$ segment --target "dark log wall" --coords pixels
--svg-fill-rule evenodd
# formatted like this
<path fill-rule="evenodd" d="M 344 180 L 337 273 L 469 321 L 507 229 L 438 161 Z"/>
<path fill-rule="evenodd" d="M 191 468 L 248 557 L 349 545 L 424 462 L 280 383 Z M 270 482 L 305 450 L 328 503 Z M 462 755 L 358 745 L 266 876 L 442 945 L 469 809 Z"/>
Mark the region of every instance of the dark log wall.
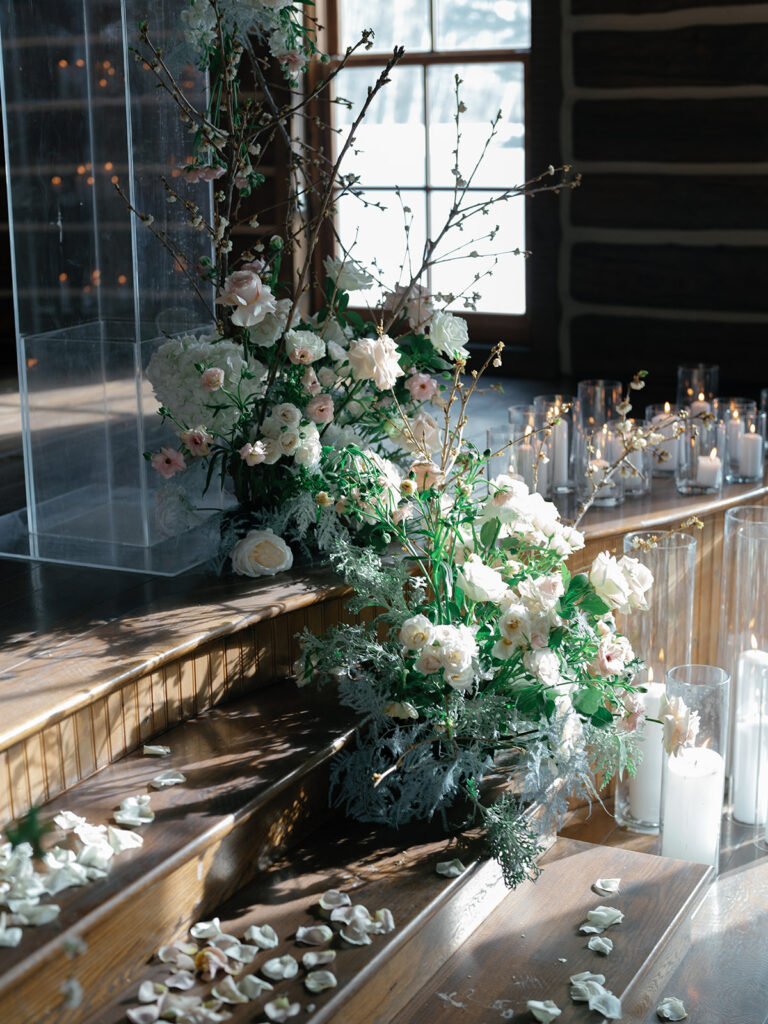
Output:
<path fill-rule="evenodd" d="M 657 397 L 671 397 L 676 363 L 684 361 L 713 361 L 721 365 L 721 392 L 756 394 L 768 381 L 768 3 L 741 4 L 719 0 L 562 0 L 563 105 L 561 112 L 562 157 L 584 174 L 581 188 L 562 198 L 560 281 L 563 311 L 559 333 L 562 368 L 578 377 L 625 376 L 637 367 L 649 369 Z"/>

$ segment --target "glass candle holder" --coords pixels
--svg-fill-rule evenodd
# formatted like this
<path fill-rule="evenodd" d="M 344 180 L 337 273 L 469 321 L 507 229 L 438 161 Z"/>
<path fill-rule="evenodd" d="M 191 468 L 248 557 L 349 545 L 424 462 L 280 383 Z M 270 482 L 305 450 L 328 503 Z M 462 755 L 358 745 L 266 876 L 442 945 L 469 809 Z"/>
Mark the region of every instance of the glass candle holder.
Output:
<path fill-rule="evenodd" d="M 723 424 L 687 419 L 684 430 L 678 439 L 678 457 L 675 480 L 678 492 L 682 494 L 718 494 L 722 489 L 724 474 L 724 467 L 727 457 L 725 428 Z"/>
<path fill-rule="evenodd" d="M 728 735 L 729 674 L 720 667 L 688 664 L 671 668 L 666 674 L 667 699 L 680 698 L 690 713 L 698 715 L 698 728 L 691 740 L 671 755 L 665 750 L 662 759 L 662 793 L 659 852 L 663 856 L 711 865 L 717 874 L 723 806 Z"/>
<path fill-rule="evenodd" d="M 654 578 L 648 609 L 634 611 L 630 616 L 618 616 L 619 629 L 630 639 L 634 650 L 647 666 L 634 677 L 633 685 L 645 688 L 637 697 L 647 719 L 658 719 L 667 665 L 687 664 L 691 657 L 696 551 L 696 537 L 686 534 L 675 534 L 655 539 L 652 530 L 627 534 L 624 539 L 624 552 L 648 567 Z M 659 829 L 663 748 L 661 724 L 647 720 L 638 728 L 637 735 L 642 758 L 633 777 L 626 774 L 616 781 L 615 817 L 618 823 L 636 832 L 655 833 Z"/>
<path fill-rule="evenodd" d="M 486 476 L 489 481 L 500 475 L 508 475 L 512 474 L 511 463 L 511 447 L 512 433 L 509 426 L 502 426 L 487 429 L 487 448 L 490 454 L 486 464 Z"/>
<path fill-rule="evenodd" d="M 617 471 L 623 480 L 624 492 L 624 497 L 628 499 L 643 496 L 650 493 L 653 470 L 653 453 L 650 447 L 646 447 L 639 449 L 634 449 L 625 456 Z M 651 425 L 649 421 L 630 419 L 629 422 L 633 428 L 647 434 Z M 618 430 L 619 421 L 610 421 L 608 427 L 614 432 L 621 443 L 621 435 Z M 623 449 L 620 443 L 615 452 L 615 458 L 619 457 Z"/>
<path fill-rule="evenodd" d="M 765 832 L 768 825 L 768 608 L 764 599 L 768 583 L 768 506 L 743 506 L 726 511 L 723 548 L 721 625 L 719 659 L 734 679 L 730 769 L 731 814 L 735 821 L 754 828 L 756 840 L 764 845 L 768 839 Z"/>
<path fill-rule="evenodd" d="M 600 428 L 608 421 L 617 417 L 617 407 L 622 398 L 622 386 L 620 381 L 596 379 L 580 381 L 577 386 L 577 398 L 576 417 L 579 428 L 585 435 L 590 435 Z"/>
<path fill-rule="evenodd" d="M 592 503 L 598 507 L 615 506 L 622 503 L 624 499 L 624 479 L 616 465 L 623 449 L 623 441 L 615 426 L 607 423 L 590 435 L 585 435 L 580 432 L 577 436 L 577 492 L 580 502 L 592 499 Z"/>
<path fill-rule="evenodd" d="M 573 459 L 574 416 L 577 398 L 567 395 L 555 394 L 536 396 L 533 401 L 534 417 L 537 428 L 541 429 L 550 425 L 550 437 L 546 438 L 549 458 L 550 491 L 557 494 L 570 493 L 575 489 Z"/>
<path fill-rule="evenodd" d="M 759 407 L 761 412 L 768 414 L 768 388 L 763 388 L 760 392 L 760 400 Z"/>
<path fill-rule="evenodd" d="M 729 399 L 729 404 L 718 410 L 725 427 L 727 442 L 727 450 L 726 483 L 743 483 L 761 481 L 764 469 L 765 427 L 765 414 L 756 411 L 756 403 L 749 400 Z"/>
<path fill-rule="evenodd" d="M 715 364 L 705 364 L 701 363 L 694 366 L 677 366 L 677 395 L 676 404 L 681 408 L 688 408 L 692 413 L 712 411 L 712 403 L 719 390 L 719 366 Z"/>
<path fill-rule="evenodd" d="M 679 405 L 668 402 L 646 406 L 646 418 L 665 440 L 652 449 L 652 472 L 654 477 L 665 478 L 674 477 L 676 470 L 678 454 L 678 439 L 675 435 L 675 425 L 678 421 Z"/>

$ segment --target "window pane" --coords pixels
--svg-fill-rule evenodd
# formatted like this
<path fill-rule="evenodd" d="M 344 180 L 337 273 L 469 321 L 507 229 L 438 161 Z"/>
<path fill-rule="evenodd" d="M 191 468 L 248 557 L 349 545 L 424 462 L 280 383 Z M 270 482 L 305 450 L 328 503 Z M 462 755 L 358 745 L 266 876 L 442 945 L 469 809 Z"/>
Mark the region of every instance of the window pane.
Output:
<path fill-rule="evenodd" d="M 353 257 L 378 278 L 387 289 L 408 280 L 420 265 L 426 233 L 426 216 L 425 193 L 417 191 L 402 191 L 402 204 L 394 193 L 382 190 L 363 193 L 367 202 L 380 202 L 385 210 L 364 206 L 359 199 L 349 196 L 342 197 L 338 204 L 338 227 L 340 238 Z M 360 305 L 375 304 L 381 289 L 374 288 L 369 291 L 356 293 L 355 299 Z M 407 234 L 404 227 L 406 218 L 412 225 Z M 403 213 L 403 205 L 411 212 Z"/>
<path fill-rule="evenodd" d="M 436 20 L 436 50 L 471 49 L 530 48 L 530 0 L 434 0 Z"/>
<path fill-rule="evenodd" d="M 521 63 L 492 63 L 494 64 L 435 66 L 428 68 L 430 163 L 431 185 L 453 185 L 454 150 L 456 145 L 454 78 L 457 73 L 462 80 L 459 96 L 467 109 L 461 116 L 461 139 L 459 157 L 459 168 L 463 177 L 468 178 L 489 135 L 490 122 L 501 108 L 502 118 L 497 132 L 472 182 L 477 187 L 506 188 L 524 181 L 524 69 Z"/>
<path fill-rule="evenodd" d="M 373 52 L 383 52 L 392 51 L 395 45 L 402 45 L 411 50 L 430 50 L 429 31 L 429 0 L 345 0 L 339 0 L 338 6 L 340 23 L 339 34 L 342 51 L 359 40 L 363 29 L 372 28 L 375 33 Z"/>
<path fill-rule="evenodd" d="M 436 265 L 432 272 L 432 291 L 453 294 L 480 292 L 481 298 L 477 304 L 477 312 L 490 313 L 521 314 L 526 310 L 525 285 L 525 257 L 512 255 L 509 250 L 525 247 L 525 201 L 521 196 L 491 206 L 488 216 L 479 214 L 468 221 L 462 232 L 456 231 L 448 234 L 437 250 L 437 256 L 453 255 L 451 261 Z M 435 238 L 446 219 L 452 202 L 452 192 L 438 192 L 431 195 L 431 235 Z M 474 284 L 474 274 L 481 274 L 493 266 L 493 253 L 498 254 L 498 262 L 491 275 Z M 494 196 L 493 192 L 474 192 L 468 197 L 470 202 L 482 202 Z M 465 309 L 462 297 L 449 308 L 458 313 Z M 480 238 L 498 225 L 499 229 L 493 241 Z M 473 250 L 481 255 L 476 258 L 467 256 Z"/>
<path fill-rule="evenodd" d="M 356 134 L 356 141 L 343 161 L 342 172 L 358 174 L 362 185 L 421 186 L 425 185 L 425 142 L 423 122 L 423 72 L 419 67 L 395 68 L 389 82 L 375 98 L 367 115 Z M 352 101 L 352 110 L 335 104 L 335 121 L 341 132 L 336 137 L 336 146 L 342 145 L 348 130 L 365 100 L 369 86 L 376 81 L 378 70 L 372 67 L 344 70 L 336 80 L 336 94 Z"/>

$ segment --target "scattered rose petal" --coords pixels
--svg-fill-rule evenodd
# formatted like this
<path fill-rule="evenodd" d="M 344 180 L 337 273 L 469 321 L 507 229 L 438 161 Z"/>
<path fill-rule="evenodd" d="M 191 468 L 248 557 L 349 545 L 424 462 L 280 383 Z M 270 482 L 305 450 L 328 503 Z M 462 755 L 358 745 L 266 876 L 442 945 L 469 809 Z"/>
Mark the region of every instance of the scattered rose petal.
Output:
<path fill-rule="evenodd" d="M 191 989 L 196 983 L 195 975 L 187 971 L 181 971 L 170 975 L 166 978 L 163 984 L 169 989 L 174 989 L 184 991 Z"/>
<path fill-rule="evenodd" d="M 314 994 L 336 987 L 338 983 L 336 977 L 331 971 L 325 970 L 314 971 L 309 973 L 305 980 L 305 985 L 308 990 Z"/>
<path fill-rule="evenodd" d="M 152 1005 L 148 1005 L 131 1008 L 126 1011 L 126 1018 L 133 1024 L 152 1024 L 159 1019 L 160 1010 L 157 1004 Z"/>
<path fill-rule="evenodd" d="M 74 828 L 74 833 L 86 846 L 91 845 L 98 845 L 107 843 L 107 828 L 103 825 L 94 825 L 86 822 Z"/>
<path fill-rule="evenodd" d="M 245 1003 L 249 1001 L 248 997 L 244 993 L 239 990 L 235 981 L 231 976 L 227 976 L 216 986 L 212 990 L 213 997 L 223 1002 L 232 1004 L 241 1003 Z"/>
<path fill-rule="evenodd" d="M 277 1024 L 281 1024 L 286 1020 L 297 1015 L 300 1011 L 301 1007 L 299 1003 L 291 1003 L 288 997 L 282 996 L 264 1005 L 264 1011 L 269 1019 Z"/>
<path fill-rule="evenodd" d="M 348 894 L 335 889 L 331 889 L 326 892 L 320 897 L 319 904 L 321 911 L 330 912 L 335 909 L 341 907 L 350 906 L 352 901 Z"/>
<path fill-rule="evenodd" d="M 76 855 L 73 850 L 59 846 L 55 846 L 44 854 L 43 861 L 50 872 L 72 864 L 76 862 Z"/>
<path fill-rule="evenodd" d="M 587 1002 L 591 994 L 595 990 L 594 985 L 601 989 L 605 981 L 605 976 L 601 974 L 594 974 L 588 971 L 584 971 L 570 977 L 571 986 L 570 995 L 572 1000 L 578 1002 Z"/>
<path fill-rule="evenodd" d="M 616 908 L 604 906 L 601 906 L 588 912 L 586 921 L 580 925 L 579 930 L 584 933 L 591 933 L 600 934 L 607 928 L 622 921 L 624 917 L 623 913 Z"/>
<path fill-rule="evenodd" d="M 263 950 L 274 948 L 278 945 L 279 939 L 277 934 L 271 926 L 267 925 L 261 926 L 250 926 L 243 937 L 246 942 L 253 943 Z"/>
<path fill-rule="evenodd" d="M 618 893 L 621 880 L 620 878 L 600 878 L 593 883 L 592 888 L 598 895 L 605 896 L 609 896 Z"/>
<path fill-rule="evenodd" d="M 168 991 L 167 985 L 147 980 L 140 984 L 137 995 L 139 1002 L 144 1003 L 151 1003 L 155 1002 Z"/>
<path fill-rule="evenodd" d="M 6 913 L 0 913 L 0 947 L 10 948 L 18 946 L 22 937 L 22 929 L 19 927 L 6 927 L 7 917 Z"/>
<path fill-rule="evenodd" d="M 254 975 L 247 975 L 239 981 L 238 986 L 240 990 L 249 1000 L 253 1000 L 259 997 L 266 991 L 273 991 L 273 986 L 268 982 Z"/>
<path fill-rule="evenodd" d="M 75 935 L 63 938 L 62 944 L 65 954 L 69 959 L 73 959 L 87 951 L 87 944 L 80 936 Z"/>
<path fill-rule="evenodd" d="M 235 948 L 241 946 L 240 942 L 235 936 L 221 932 L 208 939 L 209 945 L 216 946 L 226 952 L 228 956 L 232 955 L 230 951 Z"/>
<path fill-rule="evenodd" d="M 223 934 L 219 918 L 215 918 L 210 921 L 199 921 L 190 928 L 190 934 L 197 939 L 211 939 Z"/>
<path fill-rule="evenodd" d="M 374 923 L 374 919 L 366 907 L 358 904 L 358 905 L 337 908 L 331 912 L 331 921 L 348 927 L 353 926 L 363 930 L 370 930 Z"/>
<path fill-rule="evenodd" d="M 334 933 L 332 929 L 326 925 L 317 925 L 306 927 L 299 927 L 295 932 L 295 942 L 308 945 L 321 945 L 330 941 L 333 937 Z"/>
<path fill-rule="evenodd" d="M 55 815 L 53 819 L 54 824 L 62 831 L 68 831 L 73 830 L 77 827 L 86 824 L 86 819 L 70 811 L 63 811 Z"/>
<path fill-rule="evenodd" d="M 332 962 L 336 957 L 336 952 L 333 950 L 327 950 L 323 951 L 313 951 L 305 953 L 302 957 L 302 964 L 306 970 L 310 970 L 316 967 Z"/>
<path fill-rule="evenodd" d="M 526 1006 L 534 1018 L 541 1024 L 549 1024 L 559 1016 L 562 1012 L 552 1000 L 541 1001 L 535 1000 L 528 1000 Z"/>
<path fill-rule="evenodd" d="M 78 1008 L 81 1004 L 84 992 L 81 984 L 75 977 L 69 977 L 61 986 L 59 990 L 64 997 L 62 1004 L 63 1008 L 70 1009 Z"/>
<path fill-rule="evenodd" d="M 154 820 L 155 815 L 150 805 L 150 794 L 141 794 L 137 796 L 126 797 L 122 802 L 119 809 L 113 815 L 113 820 L 120 825 L 125 825 L 133 827 L 148 823 Z"/>
<path fill-rule="evenodd" d="M 291 955 L 285 955 L 267 960 L 261 967 L 262 973 L 271 980 L 281 980 L 293 978 L 298 974 L 298 963 Z"/>
<path fill-rule="evenodd" d="M 341 930 L 340 936 L 348 945 L 357 946 L 372 944 L 372 940 L 368 931 L 355 925 L 349 925 Z"/>
<path fill-rule="evenodd" d="M 588 1001 L 589 1009 L 600 1014 L 609 1019 L 621 1019 L 622 1015 L 622 1009 L 621 1000 L 608 990 L 603 989 L 601 992 L 593 994 Z"/>
<path fill-rule="evenodd" d="M 567 963 L 567 958 L 561 957 L 557 960 L 561 963 Z"/>
<path fill-rule="evenodd" d="M 107 830 L 107 841 L 117 855 L 128 850 L 138 848 L 142 846 L 144 841 L 143 837 L 138 833 L 132 830 L 116 828 L 110 825 Z"/>
<path fill-rule="evenodd" d="M 70 887 L 85 885 L 89 881 L 87 871 L 83 866 L 75 863 L 52 871 L 45 878 L 46 894 L 53 896 Z"/>
<path fill-rule="evenodd" d="M 450 861 L 439 862 L 436 866 L 436 873 L 448 877 L 457 877 L 463 873 L 467 869 L 459 859 L 455 859 Z"/>
<path fill-rule="evenodd" d="M 16 904 L 17 909 L 11 914 L 10 923 L 14 925 L 31 926 L 41 926 L 49 924 L 59 916 L 60 906 L 53 904 L 47 904 L 27 903 L 25 904 Z"/>
<path fill-rule="evenodd" d="M 596 974 L 586 971 L 570 977 L 571 984 L 570 995 L 573 1002 L 587 1002 L 590 1010 L 602 1013 L 604 1017 L 611 1019 L 620 1019 L 622 1014 L 621 1001 L 608 990 L 604 989 L 605 976 L 601 974 Z"/>
<path fill-rule="evenodd" d="M 171 749 L 169 746 L 161 745 L 145 744 L 142 749 L 143 756 L 152 756 L 157 757 L 166 756 L 171 753 Z"/>
<path fill-rule="evenodd" d="M 78 855 L 78 862 L 82 867 L 95 869 L 98 872 L 106 874 L 110 862 L 115 852 L 112 846 L 105 842 L 100 843 L 84 846 Z"/>
<path fill-rule="evenodd" d="M 679 1021 L 689 1017 L 682 1001 L 676 997 L 669 996 L 663 998 L 656 1009 L 657 1016 L 662 1020 L 675 1021 Z"/>
<path fill-rule="evenodd" d="M 393 931 L 396 926 L 392 912 L 387 908 L 382 908 L 374 912 L 374 926 L 368 929 L 376 934 L 387 934 Z"/>
<path fill-rule="evenodd" d="M 196 944 L 188 943 L 178 943 L 173 945 L 160 947 L 157 953 L 158 959 L 162 962 L 171 964 L 179 969 L 187 971 L 195 971 L 195 962 L 193 958 L 199 950 Z"/>
<path fill-rule="evenodd" d="M 261 951 L 259 947 L 255 945 L 249 945 L 244 943 L 236 942 L 234 945 L 226 947 L 226 952 L 229 957 L 241 963 L 252 963 Z"/>
<path fill-rule="evenodd" d="M 186 776 L 179 771 L 172 769 L 167 769 L 150 780 L 149 784 L 152 788 L 157 789 L 169 788 L 175 785 L 186 782 Z"/>
<path fill-rule="evenodd" d="M 608 937 L 601 935 L 593 935 L 589 940 L 587 944 L 589 949 L 607 956 L 613 949 L 613 941 Z"/>
<path fill-rule="evenodd" d="M 211 981 L 220 970 L 226 973 L 234 973 L 225 952 L 217 947 L 209 946 L 202 949 L 195 955 L 194 962 L 195 970 L 201 973 L 203 980 Z"/>

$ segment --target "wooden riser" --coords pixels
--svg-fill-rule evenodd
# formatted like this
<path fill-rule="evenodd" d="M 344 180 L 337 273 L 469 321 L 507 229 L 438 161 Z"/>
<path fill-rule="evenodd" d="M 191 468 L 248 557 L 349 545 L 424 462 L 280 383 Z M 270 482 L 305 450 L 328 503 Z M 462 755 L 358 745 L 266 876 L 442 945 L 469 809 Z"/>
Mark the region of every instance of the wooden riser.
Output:
<path fill-rule="evenodd" d="M 90 824 L 108 823 L 112 812 L 126 796 L 147 791 L 147 782 L 162 769 L 176 767 L 187 776 L 186 784 L 152 794 L 155 821 L 141 828 L 145 846 L 114 858 L 108 878 L 60 893 L 53 901 L 62 906 L 58 925 L 25 929 L 20 947 L 0 950 L 0 1020 L 23 1024 L 70 1024 L 89 1012 L 95 1012 L 138 971 L 159 945 L 185 933 L 192 921 L 208 913 L 260 871 L 280 851 L 313 828 L 328 814 L 328 761 L 352 733 L 340 718 L 337 706 L 322 705 L 307 694 L 279 685 L 248 699 L 222 705 L 198 719 L 183 723 L 163 737 L 173 754 L 161 759 L 131 755 L 45 807 L 46 817 L 66 808 L 86 817 Z M 85 1010 L 63 1011 L 60 986 L 75 973 L 86 991 Z M 65 956 L 63 941 L 75 935 L 83 939 L 88 948 L 74 963 Z"/>

